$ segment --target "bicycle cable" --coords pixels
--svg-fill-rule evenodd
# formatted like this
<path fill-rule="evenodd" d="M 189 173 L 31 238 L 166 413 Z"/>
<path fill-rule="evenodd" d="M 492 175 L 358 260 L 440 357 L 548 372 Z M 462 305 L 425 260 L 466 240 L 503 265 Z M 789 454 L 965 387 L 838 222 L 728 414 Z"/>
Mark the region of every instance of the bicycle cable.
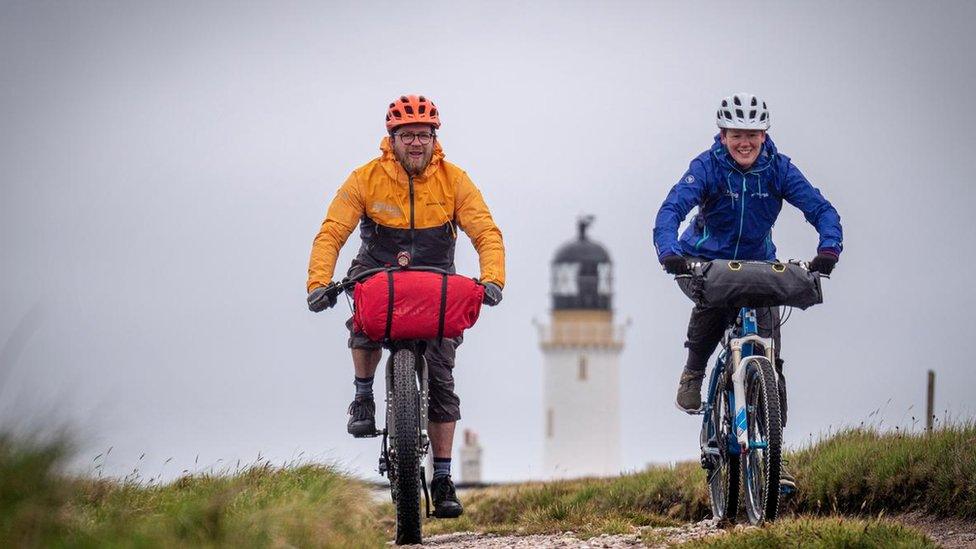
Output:
<path fill-rule="evenodd" d="M 779 323 L 778 328 L 782 328 L 788 321 L 792 315 L 793 307 L 789 306 L 784 308 L 786 309 L 785 313 L 782 311 L 780 311 L 780 317 L 781 319 Z"/>

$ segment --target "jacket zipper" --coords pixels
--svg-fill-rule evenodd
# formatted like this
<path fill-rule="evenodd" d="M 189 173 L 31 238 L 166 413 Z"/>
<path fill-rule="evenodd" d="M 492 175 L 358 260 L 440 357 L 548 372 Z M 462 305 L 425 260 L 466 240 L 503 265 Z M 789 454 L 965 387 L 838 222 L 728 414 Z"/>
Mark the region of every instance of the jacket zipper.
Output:
<path fill-rule="evenodd" d="M 740 222 L 738 235 L 735 249 L 733 255 L 733 260 L 737 259 L 737 255 L 741 238 L 744 222 L 744 212 L 746 197 L 746 178 L 745 174 L 742 174 L 742 192 L 740 210 Z"/>
<path fill-rule="evenodd" d="M 413 176 L 408 175 L 409 197 L 410 223 L 410 255 L 412 259 L 414 256 L 415 221 L 414 189 L 414 183 Z"/>

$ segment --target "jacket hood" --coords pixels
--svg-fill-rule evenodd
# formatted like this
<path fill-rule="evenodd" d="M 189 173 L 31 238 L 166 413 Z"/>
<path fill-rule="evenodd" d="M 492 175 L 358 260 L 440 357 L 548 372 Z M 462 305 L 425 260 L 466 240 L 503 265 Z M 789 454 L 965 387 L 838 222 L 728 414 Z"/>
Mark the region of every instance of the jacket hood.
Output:
<path fill-rule="evenodd" d="M 748 170 L 749 172 L 765 170 L 771 163 L 778 153 L 776 145 L 767 131 L 765 142 L 754 165 Z M 724 166 L 741 172 L 742 170 L 736 162 L 731 157 L 727 149 L 721 142 L 721 132 L 714 136 L 714 141 L 710 149 L 711 155 Z"/>
<path fill-rule="evenodd" d="M 405 170 L 400 165 L 395 156 L 389 136 L 382 138 L 380 145 L 380 149 L 382 153 L 380 162 L 384 169 L 394 180 L 399 180 L 399 174 L 405 174 Z M 435 140 L 434 145 L 434 149 L 431 160 L 421 177 L 426 178 L 436 170 L 445 156 L 439 140 Z"/>

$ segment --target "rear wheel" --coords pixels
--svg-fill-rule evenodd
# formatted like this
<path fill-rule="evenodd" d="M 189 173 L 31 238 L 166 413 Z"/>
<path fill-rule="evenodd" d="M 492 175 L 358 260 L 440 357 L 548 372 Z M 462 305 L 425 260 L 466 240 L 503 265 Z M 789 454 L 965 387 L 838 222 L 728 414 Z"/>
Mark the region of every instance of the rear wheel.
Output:
<path fill-rule="evenodd" d="M 779 500 L 779 482 L 781 462 L 782 429 L 780 415 L 779 395 L 775 370 L 766 357 L 749 359 L 746 372 L 745 385 L 750 449 L 743 449 L 744 460 L 743 475 L 746 489 L 745 504 L 750 523 L 755 524 L 775 520 L 778 514 Z"/>
<path fill-rule="evenodd" d="M 392 426 L 390 451 L 391 455 L 391 487 L 396 508 L 396 544 L 420 544 L 421 540 L 420 496 L 421 492 L 419 395 L 414 352 L 410 349 L 401 349 L 395 353 L 392 359 L 393 364 L 392 383 L 392 405 L 389 413 L 391 417 L 388 426 Z"/>
<path fill-rule="evenodd" d="M 713 517 L 720 521 L 735 522 L 738 507 L 740 482 L 739 478 L 740 462 L 739 455 L 731 453 L 729 449 L 730 437 L 734 436 L 732 429 L 732 412 L 729 401 L 725 375 L 721 375 L 717 381 L 715 403 L 711 411 L 712 415 L 711 420 L 716 432 L 715 437 L 719 453 L 715 468 L 709 471 L 709 483 L 710 499 Z"/>

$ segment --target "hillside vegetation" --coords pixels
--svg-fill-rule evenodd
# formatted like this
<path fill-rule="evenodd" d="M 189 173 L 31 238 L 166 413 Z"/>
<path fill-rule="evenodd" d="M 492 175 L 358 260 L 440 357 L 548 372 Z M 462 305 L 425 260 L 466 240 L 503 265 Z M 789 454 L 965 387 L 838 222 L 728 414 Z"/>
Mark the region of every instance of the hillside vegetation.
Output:
<path fill-rule="evenodd" d="M 321 547 L 380 547 L 391 537 L 392 505 L 373 503 L 368 487 L 327 466 L 311 465 L 277 468 L 263 462 L 231 475 L 192 475 L 164 485 L 65 476 L 60 470 L 69 448 L 61 443 L 28 443 L 0 435 L 0 547 L 257 547 L 280 546 Z M 797 498 L 789 502 L 783 520 L 769 527 L 696 542 L 701 547 L 779 547 L 784 540 L 810 539 L 810 546 L 925 547 L 932 546 L 920 533 L 876 517 L 915 510 L 939 516 L 976 520 L 976 427 L 968 424 L 940 429 L 930 434 L 880 433 L 869 430 L 847 430 L 787 456 L 801 489 Z M 613 478 L 522 484 L 463 493 L 467 513 L 459 520 L 427 521 L 424 534 L 466 530 L 486 532 L 536 533 L 573 531 L 583 537 L 606 533 L 630 533 L 643 526 L 672 526 L 709 517 L 704 475 L 697 463 L 683 463 Z M 645 530 L 645 540 L 652 544 L 655 530 Z M 842 520 L 834 515 L 854 515 Z"/>
<path fill-rule="evenodd" d="M 976 521 L 976 426 L 967 423 L 926 433 L 881 433 L 871 430 L 849 429 L 787 455 L 800 489 L 798 496 L 788 502 L 787 513 L 861 515 L 866 516 L 915 511 Z M 699 520 L 710 515 L 704 472 L 697 463 L 684 462 L 673 467 L 653 467 L 645 471 L 612 478 L 536 483 L 482 490 L 466 494 L 466 514 L 458 521 L 433 522 L 430 530 L 443 531 L 477 530 L 482 531 L 538 533 L 571 530 L 586 535 L 626 532 L 632 526 L 650 525 Z"/>
<path fill-rule="evenodd" d="M 184 477 L 171 484 L 147 486 L 133 482 L 71 478 L 59 474 L 59 467 L 68 452 L 64 443 L 31 444 L 0 435 L 0 547 L 246 547 L 279 546 L 321 547 L 381 547 L 387 536 L 365 486 L 328 467 L 309 465 L 278 469 L 267 464 L 253 466 L 233 476 L 196 475 Z"/>

